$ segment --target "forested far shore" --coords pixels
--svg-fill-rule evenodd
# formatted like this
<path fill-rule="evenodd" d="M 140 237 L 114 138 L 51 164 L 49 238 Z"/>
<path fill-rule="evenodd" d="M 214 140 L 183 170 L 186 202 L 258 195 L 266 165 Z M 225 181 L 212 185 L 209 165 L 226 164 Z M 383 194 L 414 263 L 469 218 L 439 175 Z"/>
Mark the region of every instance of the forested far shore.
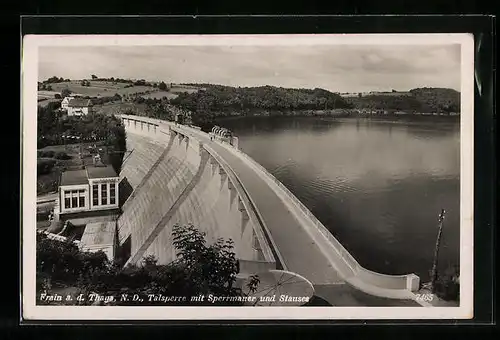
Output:
<path fill-rule="evenodd" d="M 100 94 L 96 97 L 90 90 L 78 96 L 90 99 L 98 112 L 118 114 L 134 112 L 146 116 L 171 120 L 182 115 L 183 122 L 200 126 L 204 128 L 211 128 L 215 120 L 224 117 L 273 116 L 322 117 L 367 117 L 438 116 L 460 116 L 460 92 L 446 88 L 417 88 L 407 91 L 375 92 L 346 95 L 319 88 L 312 89 L 300 88 L 286 88 L 273 86 L 241 87 L 201 83 L 178 84 L 162 82 L 154 83 L 143 80 L 130 80 L 118 78 L 105 78 L 91 75 L 91 81 L 86 85 Z M 82 90 L 70 80 L 54 76 L 41 83 L 44 91 L 48 86 L 63 87 L 63 93 L 49 92 L 45 96 L 52 94 L 59 99 L 69 94 L 76 95 L 73 91 Z M 119 83 L 127 83 L 124 89 Z M 46 102 L 55 99 L 42 99 Z M 153 92 L 147 90 L 156 87 Z"/>

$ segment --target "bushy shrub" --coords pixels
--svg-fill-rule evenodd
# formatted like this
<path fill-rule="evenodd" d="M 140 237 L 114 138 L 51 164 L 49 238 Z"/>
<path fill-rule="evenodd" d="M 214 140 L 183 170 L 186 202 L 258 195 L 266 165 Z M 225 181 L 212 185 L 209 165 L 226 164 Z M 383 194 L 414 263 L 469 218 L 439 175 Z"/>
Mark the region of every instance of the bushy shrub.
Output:
<path fill-rule="evenodd" d="M 459 281 L 459 269 L 456 267 L 449 267 L 439 276 L 435 284 L 436 292 L 437 296 L 447 301 L 458 301 L 459 299 L 460 286 Z"/>
<path fill-rule="evenodd" d="M 57 152 L 54 157 L 59 160 L 67 160 L 73 158 L 67 154 L 68 153 L 62 152 Z"/>
<path fill-rule="evenodd" d="M 53 158 L 55 156 L 55 152 L 51 150 L 39 150 L 38 153 L 38 157 L 45 158 Z"/>
<path fill-rule="evenodd" d="M 51 159 L 38 159 L 37 162 L 37 175 L 41 175 L 50 173 L 56 163 L 56 161 Z"/>
<path fill-rule="evenodd" d="M 242 294 L 240 289 L 233 287 L 236 275 L 239 271 L 239 264 L 233 249 L 233 241 L 220 239 L 215 244 L 207 245 L 204 234 L 191 225 L 187 226 L 176 225 L 173 229 L 174 245 L 178 256 L 176 260 L 167 265 L 158 265 L 156 259 L 151 256 L 145 257 L 140 265 L 129 265 L 124 268 L 108 260 L 103 252 L 94 253 L 80 252 L 75 244 L 48 239 L 44 234 L 37 234 L 37 288 L 41 290 L 50 286 L 50 282 L 58 282 L 68 286 L 76 287 L 83 293 L 93 292 L 105 295 L 127 294 L 131 296 L 136 294 L 145 300 L 140 302 L 127 301 L 114 303 L 128 305 L 135 304 L 148 305 L 147 294 L 174 296 L 183 296 L 187 298 L 183 304 L 192 304 L 191 297 L 203 294 L 214 294 L 224 296 L 238 296 Z M 225 304 L 242 304 L 237 302 L 221 302 Z M 199 304 L 212 304 L 202 300 Z M 148 304 L 158 304 L 156 301 Z M 168 305 L 173 302 L 163 302 Z"/>

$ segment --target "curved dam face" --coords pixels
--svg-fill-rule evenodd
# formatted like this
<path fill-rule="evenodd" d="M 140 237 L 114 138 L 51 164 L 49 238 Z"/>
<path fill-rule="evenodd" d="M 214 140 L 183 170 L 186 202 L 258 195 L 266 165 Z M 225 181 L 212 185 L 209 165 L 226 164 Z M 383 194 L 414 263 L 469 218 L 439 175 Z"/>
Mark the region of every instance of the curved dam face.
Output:
<path fill-rule="evenodd" d="M 119 243 L 129 246 L 127 262 L 137 264 L 145 257 L 151 255 L 158 259 L 158 264 L 167 264 L 176 258 L 176 251 L 173 245 L 172 230 L 174 225 L 185 225 L 192 224 L 205 233 L 208 245 L 220 238 L 233 241 L 236 256 L 240 261 L 240 273 L 250 273 L 275 268 L 275 261 L 263 233 L 249 208 L 241 189 L 228 168 L 205 148 L 199 140 L 168 130 L 161 130 L 157 127 L 132 124 L 126 125 L 128 146 L 132 151 L 124 163 L 120 176 L 129 183 L 133 191 L 121 208 L 123 212 L 118 221 L 118 233 Z"/>
<path fill-rule="evenodd" d="M 422 305 L 415 302 L 415 291 L 419 289 L 419 278 L 414 274 L 396 276 L 377 273 L 363 268 L 341 244 L 289 190 L 261 166 L 236 148 L 222 141 L 213 141 L 209 135 L 191 127 L 144 117 L 122 115 L 127 134 L 127 147 L 130 152 L 126 155 L 120 176 L 124 187 L 128 187 L 130 192 L 122 206 L 122 212 L 117 225 L 119 242 L 123 249 L 128 249 L 127 263 L 138 263 L 149 254 L 155 256 L 160 264 L 166 264 L 177 258 L 172 242 L 172 229 L 175 224 L 192 224 L 204 232 L 209 243 L 214 242 L 219 238 L 233 240 L 235 253 L 240 262 L 240 274 L 251 274 L 276 268 L 280 268 L 298 273 L 312 282 L 318 295 L 325 298 L 334 305 Z"/>

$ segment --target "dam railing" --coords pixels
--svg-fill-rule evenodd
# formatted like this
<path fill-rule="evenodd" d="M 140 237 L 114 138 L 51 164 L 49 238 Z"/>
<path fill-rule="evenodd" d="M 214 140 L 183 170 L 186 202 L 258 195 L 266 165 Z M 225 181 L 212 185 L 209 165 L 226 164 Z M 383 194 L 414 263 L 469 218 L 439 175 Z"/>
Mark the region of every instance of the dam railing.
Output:
<path fill-rule="evenodd" d="M 275 187 L 275 192 L 294 208 L 302 214 L 302 220 L 307 224 L 303 227 L 317 243 L 326 254 L 330 254 L 329 257 L 336 268 L 342 275 L 346 281 L 361 290 L 370 292 L 370 294 L 392 298 L 411 298 L 412 292 L 418 290 L 420 281 L 419 277 L 414 274 L 400 275 L 390 275 L 374 272 L 364 268 L 330 232 L 317 218 L 290 190 L 265 168 L 248 155 L 240 150 L 228 144 L 222 142 L 226 149 L 242 158 L 246 163 L 256 171 L 261 174 L 263 179 L 270 185 Z M 152 124 L 160 124 L 166 126 L 173 126 L 174 123 L 144 117 L 144 121 L 148 121 Z M 190 131 L 194 134 L 204 134 L 205 132 L 183 125 L 176 126 L 181 130 L 186 130 Z M 334 260 L 334 258 L 339 258 L 343 260 L 343 263 Z M 131 119 L 137 120 L 138 117 L 131 117 Z M 343 269 L 339 268 L 344 265 Z"/>

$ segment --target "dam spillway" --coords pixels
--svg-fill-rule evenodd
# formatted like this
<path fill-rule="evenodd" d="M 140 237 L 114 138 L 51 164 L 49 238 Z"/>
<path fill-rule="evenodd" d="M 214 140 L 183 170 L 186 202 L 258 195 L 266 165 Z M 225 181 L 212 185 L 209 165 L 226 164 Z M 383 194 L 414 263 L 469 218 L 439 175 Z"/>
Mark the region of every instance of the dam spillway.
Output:
<path fill-rule="evenodd" d="M 174 224 L 193 224 L 206 234 L 209 243 L 219 238 L 233 239 L 236 256 L 240 261 L 240 266 L 242 274 L 250 274 L 278 267 L 295 272 L 307 278 L 317 287 L 342 293 L 355 291 L 363 294 L 390 299 L 414 301 L 419 279 L 414 275 L 386 275 L 370 271 L 362 267 L 296 197 L 262 167 L 240 151 L 226 143 L 212 140 L 206 133 L 190 127 L 143 117 L 121 115 L 127 132 L 127 143 L 136 146 L 126 159 L 120 176 L 131 184 L 132 192 L 122 207 L 123 212 L 118 221 L 118 243 L 130 245 L 130 255 L 126 263 L 137 263 L 146 256 L 153 255 L 164 265 L 175 259 L 171 232 Z M 142 168 L 138 170 L 133 169 L 139 161 Z"/>

